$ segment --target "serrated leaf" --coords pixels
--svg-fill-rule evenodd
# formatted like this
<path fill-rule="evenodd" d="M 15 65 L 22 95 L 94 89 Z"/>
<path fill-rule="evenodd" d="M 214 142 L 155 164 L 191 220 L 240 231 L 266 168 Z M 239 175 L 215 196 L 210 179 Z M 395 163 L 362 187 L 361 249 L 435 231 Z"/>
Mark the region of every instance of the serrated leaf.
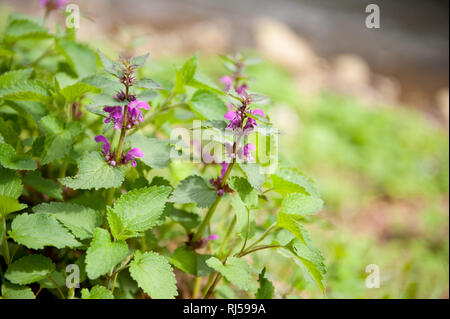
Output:
<path fill-rule="evenodd" d="M 32 249 L 41 249 L 47 246 L 53 246 L 57 248 L 72 247 L 79 247 L 81 245 L 66 228 L 65 228 L 52 216 L 48 214 L 22 214 L 17 216 L 16 216 L 11 225 L 11 231 L 9 231 L 10 237 L 20 244 Z"/>
<path fill-rule="evenodd" d="M 23 187 L 22 183 L 20 178 L 14 170 L 7 169 L 0 166 L 0 195 L 6 196 L 8 197 L 17 198 L 21 195 Z"/>
<path fill-rule="evenodd" d="M 73 177 L 60 178 L 62 184 L 73 189 L 99 189 L 104 188 L 119 187 L 122 183 L 124 179 L 124 175 L 123 170 L 119 167 L 113 167 L 108 164 L 99 152 L 93 152 L 85 154 L 79 161 L 78 166 L 79 170 L 77 175 Z"/>
<path fill-rule="evenodd" d="M 36 213 L 44 213 L 52 215 L 54 217 L 72 232 L 75 236 L 81 240 L 92 238 L 95 228 L 101 226 L 103 219 L 102 213 L 93 209 L 78 204 L 54 202 L 44 203 L 34 207 L 33 210 Z"/>
<path fill-rule="evenodd" d="M 200 216 L 194 213 L 191 213 L 186 211 L 173 208 L 169 211 L 169 212 L 168 216 L 176 222 L 182 225 L 186 230 L 187 231 L 189 231 L 197 227 L 200 223 Z"/>
<path fill-rule="evenodd" d="M 319 197 L 319 193 L 313 181 L 295 168 L 281 168 L 279 171 L 271 175 L 272 184 L 273 184 L 272 188 L 277 192 L 283 195 L 290 193 L 299 193 L 310 194 L 308 195 Z"/>
<path fill-rule="evenodd" d="M 191 203 L 195 203 L 201 208 L 208 207 L 212 205 L 215 201 L 217 197 L 217 192 L 208 186 L 203 178 L 197 175 L 193 175 L 188 177 L 180 182 L 168 201 L 183 204 Z"/>
<path fill-rule="evenodd" d="M 262 187 L 265 181 L 265 176 L 262 172 L 261 174 L 261 169 L 259 165 L 254 163 L 238 163 L 239 166 L 246 176 L 251 186 L 258 190 L 260 190 Z"/>
<path fill-rule="evenodd" d="M 172 268 L 164 257 L 152 252 L 141 253 L 140 251 L 136 251 L 133 261 L 130 264 L 130 275 L 149 296 L 154 299 L 172 299 L 178 295 L 175 276 Z"/>
<path fill-rule="evenodd" d="M 112 74 L 117 77 L 121 77 L 122 75 L 120 69 L 121 71 L 121 66 L 119 63 L 112 60 L 107 57 L 99 50 L 97 52 L 99 56 L 105 72 Z"/>
<path fill-rule="evenodd" d="M 162 89 L 162 86 L 155 81 L 151 79 L 142 79 L 140 80 L 139 80 L 134 84 L 136 87 L 143 88 L 151 90 L 157 90 Z"/>
<path fill-rule="evenodd" d="M 83 288 L 81 291 L 82 299 L 114 299 L 114 297 L 110 290 L 109 290 L 103 286 L 95 285 L 97 286 L 92 287 L 90 291 L 86 288 Z"/>
<path fill-rule="evenodd" d="M 96 64 L 97 58 L 95 53 L 91 49 L 84 45 L 78 43 L 74 41 L 66 39 L 59 39 L 55 41 L 56 47 L 61 54 L 65 57 L 68 64 L 78 76 L 78 77 L 82 78 L 96 73 Z"/>
<path fill-rule="evenodd" d="M 46 134 L 44 146 L 41 156 L 41 164 L 44 165 L 63 158 L 70 152 L 74 140 L 81 130 L 81 124 L 77 122 L 72 122 L 68 124 L 66 129 L 64 129 L 64 124 L 61 119 L 51 115 L 47 115 L 40 120 L 39 123 L 43 128 Z"/>
<path fill-rule="evenodd" d="M 95 279 L 107 273 L 127 256 L 128 252 L 128 244 L 124 241 L 119 241 L 111 242 L 110 234 L 107 230 L 100 228 L 96 228 L 94 232 L 94 236 L 86 254 L 86 270 L 87 274 L 90 279 Z"/>
<path fill-rule="evenodd" d="M 130 63 L 136 67 L 142 67 L 145 63 L 149 55 L 149 53 L 147 53 L 147 54 L 139 56 L 134 56 L 136 57 L 131 58 Z"/>
<path fill-rule="evenodd" d="M 180 74 L 185 84 L 189 84 L 193 78 L 195 74 L 197 67 L 198 57 L 198 53 L 191 58 L 187 61 L 184 64 L 180 70 Z"/>
<path fill-rule="evenodd" d="M 258 204 L 258 195 L 256 191 L 245 178 L 233 176 L 229 179 L 228 184 L 230 188 L 236 191 L 245 205 L 250 208 L 256 208 Z"/>
<path fill-rule="evenodd" d="M 43 178 L 40 171 L 35 171 L 27 173 L 24 177 L 24 183 L 30 186 L 36 190 L 52 198 L 63 200 L 62 194 L 62 190 L 59 185 L 59 184 L 52 180 Z"/>
<path fill-rule="evenodd" d="M 16 170 L 36 170 L 37 166 L 36 162 L 29 157 L 25 155 L 17 155 L 13 147 L 8 144 L 4 143 L 0 143 L 0 163 L 3 167 Z"/>
<path fill-rule="evenodd" d="M 244 260 L 240 258 L 232 257 L 228 258 L 224 266 L 218 258 L 212 257 L 206 261 L 207 265 L 220 273 L 229 281 L 240 289 L 252 292 L 256 291 L 257 287 L 256 283 L 253 279 L 250 267 L 248 263 Z"/>
<path fill-rule="evenodd" d="M 99 88 L 92 86 L 82 82 L 77 82 L 77 83 L 64 87 L 60 92 L 64 97 L 65 98 L 67 103 L 72 103 L 87 93 L 100 93 L 101 91 Z"/>
<path fill-rule="evenodd" d="M 31 101 L 47 103 L 50 101 L 51 97 L 47 86 L 45 83 L 38 80 L 27 80 L 23 81 L 12 82 L 9 86 L 0 87 L 0 98 L 5 100 L 18 101 Z"/>
<path fill-rule="evenodd" d="M 8 18 L 4 34 L 4 40 L 7 42 L 15 42 L 19 40 L 28 39 L 39 39 L 50 38 L 51 36 L 45 28 L 39 23 L 35 20 L 26 16 L 17 14 L 11 14 Z"/>
<path fill-rule="evenodd" d="M 121 196 L 115 203 L 113 208 L 108 208 L 108 218 L 113 236 L 117 239 L 124 239 L 136 236 L 141 232 L 145 231 L 158 224 L 160 218 L 164 211 L 166 201 L 172 190 L 172 187 L 162 186 L 152 186 L 133 190 Z"/>
<path fill-rule="evenodd" d="M 253 212 L 246 206 L 239 196 L 233 196 L 231 202 L 233 208 L 236 214 L 237 220 L 237 225 L 238 233 L 241 238 L 245 238 L 250 239 L 254 236 L 256 226 Z"/>
<path fill-rule="evenodd" d="M 149 166 L 153 168 L 163 168 L 167 166 L 169 162 L 170 158 L 170 154 L 171 148 L 168 142 L 155 138 L 148 137 L 138 134 L 133 134 L 128 139 L 131 145 L 140 149 L 143 151 L 144 155 L 143 157 L 139 159 Z"/>
<path fill-rule="evenodd" d="M 29 68 L 27 69 L 15 70 L 7 72 L 4 73 L 0 75 L 0 87 L 2 88 L 11 86 L 18 82 L 21 82 L 27 80 L 30 76 L 33 70 L 33 69 Z"/>
<path fill-rule="evenodd" d="M 323 201 L 319 198 L 303 194 L 294 193 L 288 195 L 283 199 L 281 207 L 280 213 L 283 214 L 289 215 L 296 220 L 315 214 L 322 209 L 323 205 Z"/>
<path fill-rule="evenodd" d="M 11 282 L 15 284 L 24 285 L 39 281 L 47 277 L 55 270 L 55 266 L 50 258 L 45 257 L 41 255 L 29 255 L 19 259 L 10 265 L 5 273 L 5 278 Z"/>
<path fill-rule="evenodd" d="M 191 274 L 198 277 L 207 276 L 211 274 L 213 270 L 207 266 L 206 261 L 213 256 L 209 255 L 202 255 L 197 253 L 191 249 L 185 246 L 181 246 L 176 249 L 174 253 L 170 259 L 171 264 L 184 272 Z"/>
<path fill-rule="evenodd" d="M 6 299 L 34 299 L 36 298 L 30 287 L 25 286 L 21 286 L 9 283 L 5 281 L 2 284 L 1 289 L 2 297 Z"/>
<path fill-rule="evenodd" d="M 255 299 L 271 299 L 273 298 L 275 289 L 273 285 L 265 276 L 266 269 L 265 270 L 265 267 L 259 275 L 259 280 L 258 278 L 259 286 L 258 290 L 255 296 Z"/>
<path fill-rule="evenodd" d="M 0 217 L 4 217 L 11 213 L 19 211 L 28 207 L 26 204 L 21 204 L 16 198 L 3 195 L 0 195 Z"/>
<path fill-rule="evenodd" d="M 222 120 L 224 115 L 228 110 L 228 109 L 224 102 L 213 93 L 209 91 L 203 90 L 197 90 L 194 94 L 189 104 L 193 112 L 197 114 L 201 120 Z"/>

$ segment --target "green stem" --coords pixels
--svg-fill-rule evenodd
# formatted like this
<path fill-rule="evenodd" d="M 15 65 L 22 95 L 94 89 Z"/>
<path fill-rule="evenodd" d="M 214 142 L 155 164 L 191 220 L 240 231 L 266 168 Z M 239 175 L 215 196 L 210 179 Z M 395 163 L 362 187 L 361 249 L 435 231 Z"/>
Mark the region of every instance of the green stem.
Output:
<path fill-rule="evenodd" d="M 50 282 L 52 283 L 59 293 L 62 299 L 66 299 L 62 291 L 55 281 L 49 276 L 47 277 Z"/>
<path fill-rule="evenodd" d="M 201 287 L 201 277 L 196 277 L 195 280 L 192 295 L 192 299 L 197 299 L 197 297 L 199 294 Z"/>
<path fill-rule="evenodd" d="M 264 250 L 264 249 L 279 248 L 283 247 L 284 246 L 276 245 L 267 245 L 263 246 L 259 246 L 254 248 L 250 250 L 246 250 L 246 251 L 237 255 L 237 257 L 242 257 L 257 251 Z"/>
<path fill-rule="evenodd" d="M 6 219 L 3 215 L 2 219 L 3 233 L 2 239 L 3 253 L 3 254 L 6 264 L 9 265 L 11 261 L 10 257 L 8 244 L 6 234 Z"/>
<path fill-rule="evenodd" d="M 203 299 L 209 299 L 213 292 L 215 288 L 222 278 L 222 275 L 219 273 L 218 272 L 212 284 L 208 289 Z"/>
<path fill-rule="evenodd" d="M 259 239 L 258 239 L 246 249 L 243 251 L 241 252 L 244 253 L 254 247 L 259 243 L 265 239 L 272 231 L 273 230 L 277 227 L 276 224 L 277 223 L 274 223 L 265 231 Z"/>
<path fill-rule="evenodd" d="M 217 255 L 220 257 L 222 254 L 223 250 L 225 247 L 226 243 L 228 240 L 237 221 L 237 219 L 236 215 L 235 215 L 230 225 L 229 226 L 224 239 Z"/>

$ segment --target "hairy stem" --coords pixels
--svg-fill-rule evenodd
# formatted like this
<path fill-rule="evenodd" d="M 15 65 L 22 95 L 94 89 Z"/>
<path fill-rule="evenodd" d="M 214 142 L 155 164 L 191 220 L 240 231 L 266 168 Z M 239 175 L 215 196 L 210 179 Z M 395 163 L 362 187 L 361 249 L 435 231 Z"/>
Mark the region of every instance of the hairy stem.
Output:
<path fill-rule="evenodd" d="M 8 244 L 7 240 L 6 225 L 6 219 L 3 215 L 2 220 L 2 225 L 3 229 L 2 240 L 3 254 L 6 264 L 9 265 L 11 261 L 10 256 Z"/>

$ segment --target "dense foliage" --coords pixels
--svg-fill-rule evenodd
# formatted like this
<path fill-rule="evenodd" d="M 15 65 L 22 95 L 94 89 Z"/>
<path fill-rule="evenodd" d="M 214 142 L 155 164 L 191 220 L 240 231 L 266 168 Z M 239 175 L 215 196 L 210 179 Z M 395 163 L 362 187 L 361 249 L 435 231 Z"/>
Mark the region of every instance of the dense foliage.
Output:
<path fill-rule="evenodd" d="M 313 245 L 303 223 L 322 208 L 323 203 L 313 182 L 295 168 L 277 164 L 277 138 L 279 132 L 262 109 L 268 102 L 266 97 L 251 91 L 252 84 L 244 70 L 256 60 L 239 56 L 222 58 L 229 74 L 220 78 L 220 85 L 197 71 L 198 55 L 194 56 L 177 69 L 173 81 L 156 81 L 144 76 L 143 67 L 149 55 L 131 57 L 126 51 L 118 58 L 112 58 L 77 41 L 75 29 L 58 27 L 56 32 L 49 32 L 42 20 L 12 13 L 7 21 L 0 48 L 0 203 L 2 249 L 1 278 L 2 298 L 34 298 L 38 296 L 53 296 L 57 298 L 136 298 L 213 297 L 218 287 L 232 287 L 246 297 L 269 298 L 274 297 L 274 287 L 267 277 L 271 267 L 252 267 L 252 257 L 265 249 L 272 254 L 281 253 L 295 261 L 325 294 L 325 268 L 323 256 Z M 259 215 L 262 210 L 271 213 Z"/>

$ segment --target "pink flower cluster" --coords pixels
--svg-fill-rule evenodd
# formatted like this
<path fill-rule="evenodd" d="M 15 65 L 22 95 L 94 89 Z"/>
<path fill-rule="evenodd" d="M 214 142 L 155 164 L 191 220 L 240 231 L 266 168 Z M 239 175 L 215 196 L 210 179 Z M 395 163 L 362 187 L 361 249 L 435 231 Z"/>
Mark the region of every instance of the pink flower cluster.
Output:
<path fill-rule="evenodd" d="M 125 156 L 123 153 L 121 156 L 120 163 L 116 163 L 115 158 L 116 152 L 111 153 L 111 147 L 109 142 L 106 137 L 102 135 L 95 136 L 95 141 L 99 143 L 103 143 L 102 148 L 102 153 L 104 156 L 106 161 L 112 166 L 116 166 L 119 164 L 127 164 L 130 162 L 133 167 L 136 167 L 137 165 L 135 158 L 140 158 L 144 156 L 144 153 L 138 148 L 133 148 L 128 151 Z"/>
<path fill-rule="evenodd" d="M 126 128 L 130 129 L 135 126 L 144 121 L 143 115 L 141 109 L 150 110 L 148 103 L 136 100 L 130 102 L 127 106 L 128 110 L 127 111 L 127 119 Z M 105 119 L 104 123 L 110 123 L 110 122 L 114 123 L 114 128 L 118 130 L 122 129 L 124 119 L 122 106 L 108 106 L 103 108 L 103 110 L 110 115 Z"/>

